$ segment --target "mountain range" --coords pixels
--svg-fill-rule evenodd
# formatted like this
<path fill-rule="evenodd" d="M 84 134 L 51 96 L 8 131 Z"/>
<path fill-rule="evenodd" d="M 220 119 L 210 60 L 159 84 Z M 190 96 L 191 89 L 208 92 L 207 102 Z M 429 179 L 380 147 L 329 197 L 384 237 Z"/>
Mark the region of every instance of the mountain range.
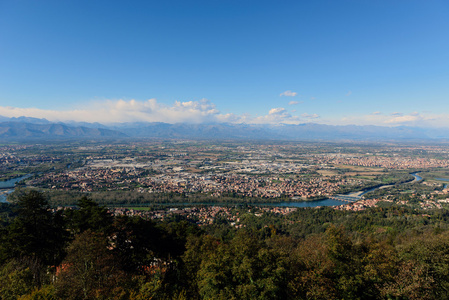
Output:
<path fill-rule="evenodd" d="M 449 140 L 449 128 L 425 128 L 402 126 L 394 127 L 349 125 L 341 126 L 328 125 L 308 123 L 296 125 L 281 124 L 277 125 L 233 124 L 224 123 L 214 124 L 190 124 L 180 123 L 176 124 L 139 122 L 133 123 L 119 123 L 107 125 L 96 123 L 82 123 L 76 122 L 56 123 L 43 119 L 25 117 L 15 118 L 0 117 L 0 140 L 59 139 L 104 138 L 158 138 L 181 139 L 231 139 L 272 140 L 363 140 L 367 141 L 382 140 L 432 140 L 436 141 Z"/>

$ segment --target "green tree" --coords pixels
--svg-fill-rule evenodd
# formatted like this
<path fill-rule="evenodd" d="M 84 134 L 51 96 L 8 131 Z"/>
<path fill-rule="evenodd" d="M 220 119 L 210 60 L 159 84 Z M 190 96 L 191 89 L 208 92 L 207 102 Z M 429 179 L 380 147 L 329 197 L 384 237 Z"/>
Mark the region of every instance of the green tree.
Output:
<path fill-rule="evenodd" d="M 57 295 L 65 299 L 98 299 L 96 298 L 110 299 L 114 296 L 126 293 L 122 287 L 124 284 L 124 273 L 121 269 L 111 250 L 109 250 L 110 245 L 104 235 L 87 230 L 77 236 L 73 242 L 69 245 L 67 256 L 58 268 L 56 285 Z"/>
<path fill-rule="evenodd" d="M 258 232 L 248 232 L 241 230 L 229 244 L 225 243 L 220 243 L 215 251 L 205 254 L 202 260 L 197 274 L 198 282 L 198 290 L 201 297 L 205 299 L 285 299 L 287 295 L 286 265 L 285 264 L 286 260 L 282 259 L 280 253 L 269 248 L 263 241 L 257 238 Z"/>
<path fill-rule="evenodd" d="M 22 263 L 16 260 L 12 260 L 0 267 L 0 299 L 7 300 L 13 300 L 17 299 L 21 296 L 31 292 L 33 288 L 34 281 L 33 278 L 33 274 L 30 269 Z"/>
<path fill-rule="evenodd" d="M 142 273 L 143 270 L 152 263 L 156 257 L 160 257 L 165 253 L 161 253 L 160 245 L 163 238 L 164 238 L 165 232 L 156 226 L 154 222 L 137 217 L 120 216 L 115 218 L 113 225 L 112 234 L 110 235 L 110 239 L 113 245 L 113 251 L 118 260 L 121 264 L 123 269 L 132 273 Z"/>
<path fill-rule="evenodd" d="M 334 264 L 327 254 L 327 248 L 323 235 L 313 235 L 298 243 L 291 256 L 290 271 L 290 278 L 288 284 L 288 295 L 289 299 L 338 299 L 338 295 L 333 278 Z"/>
<path fill-rule="evenodd" d="M 28 266 L 33 273 L 34 283 L 39 286 L 43 278 L 47 272 L 47 267 L 58 265 L 64 255 L 64 246 L 67 236 L 64 227 L 64 222 L 60 213 L 53 213 L 50 208 L 45 198 L 41 193 L 35 191 L 31 191 L 20 196 L 17 202 L 17 216 L 8 227 L 6 234 L 2 237 L 1 252 L 4 259 L 14 259 L 19 260 Z"/>
<path fill-rule="evenodd" d="M 400 260 L 397 267 L 397 273 L 392 282 L 386 287 L 386 291 L 392 295 L 412 299 L 449 299 L 449 232 L 446 231 L 440 234 L 436 234 L 428 233 L 424 235 L 415 236 L 399 247 L 399 254 Z"/>
<path fill-rule="evenodd" d="M 74 234 L 81 233 L 89 229 L 93 231 L 106 233 L 110 231 L 112 224 L 113 220 L 112 216 L 108 212 L 106 207 L 100 206 L 92 200 L 86 197 L 83 197 L 79 200 L 78 205 L 79 209 L 74 209 L 67 212 L 68 223 L 69 227 Z"/>

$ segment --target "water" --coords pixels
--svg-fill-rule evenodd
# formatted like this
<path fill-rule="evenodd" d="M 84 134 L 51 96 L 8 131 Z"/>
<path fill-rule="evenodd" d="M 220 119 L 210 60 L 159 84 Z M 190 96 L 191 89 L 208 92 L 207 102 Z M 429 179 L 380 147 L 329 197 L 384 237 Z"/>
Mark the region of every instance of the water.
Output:
<path fill-rule="evenodd" d="M 7 199 L 8 194 L 12 193 L 15 190 L 2 190 L 4 191 L 0 191 L 0 203 L 7 203 L 6 199 Z"/>
<path fill-rule="evenodd" d="M 293 202 L 286 202 L 276 203 L 272 203 L 252 204 L 255 205 L 266 205 L 284 207 L 296 207 L 300 208 L 309 207 L 330 206 L 336 206 L 343 205 L 347 204 L 347 202 L 334 200 L 330 199 L 326 199 L 322 200 L 313 201 Z"/>
<path fill-rule="evenodd" d="M 378 189 L 382 189 L 394 186 L 395 185 L 389 184 L 391 185 L 384 185 L 369 189 L 369 190 L 364 191 L 359 194 L 359 196 L 363 196 L 365 194 L 373 191 Z M 421 176 L 417 175 L 419 173 L 411 173 L 412 176 L 414 176 L 414 180 L 411 182 L 414 182 L 419 181 L 423 179 Z"/>
<path fill-rule="evenodd" d="M 179 206 L 195 206 L 199 205 L 210 206 L 237 206 L 241 205 L 260 206 L 267 206 L 290 207 L 296 207 L 301 208 L 308 207 L 331 206 L 345 205 L 348 202 L 334 200 L 330 199 L 324 199 L 322 200 L 311 201 L 293 202 L 285 202 L 251 203 L 238 203 L 216 202 L 205 202 L 197 203 L 193 202 L 171 203 L 155 203 L 154 205 L 166 206 L 170 206 L 174 207 Z M 128 204 L 123 206 L 132 206 L 139 207 L 150 206 L 154 204 Z"/>
<path fill-rule="evenodd" d="M 26 178 L 30 177 L 32 175 L 27 175 L 20 177 L 4 181 L 0 181 L 0 202 L 6 203 L 7 196 L 14 191 L 15 184 Z"/>
<path fill-rule="evenodd" d="M 31 176 L 32 175 L 27 175 L 20 177 L 4 181 L 0 181 L 0 189 L 3 189 L 14 188 L 16 183 Z"/>
<path fill-rule="evenodd" d="M 384 185 L 376 187 L 375 187 L 362 192 L 362 193 L 359 194 L 359 196 L 362 196 L 368 193 L 378 189 L 381 189 L 393 186 L 394 185 Z"/>
<path fill-rule="evenodd" d="M 347 202 L 334 200 L 330 199 L 325 199 L 323 200 L 314 201 L 292 202 L 270 203 L 265 203 L 260 205 L 267 205 L 289 207 L 307 207 L 330 206 L 336 206 L 349 204 Z M 364 191 L 352 192 L 345 195 L 356 195 L 361 196 L 367 193 L 375 190 L 389 187 L 394 185 L 385 185 L 373 188 Z M 418 181 L 422 180 L 422 176 L 416 175 L 419 173 L 414 173 L 410 174 L 415 177 L 413 181 Z M 446 181 L 449 181 L 447 178 Z"/>
<path fill-rule="evenodd" d="M 330 199 L 324 199 L 322 200 L 311 201 L 293 202 L 283 202 L 271 203 L 251 204 L 254 205 L 265 205 L 285 207 L 308 207 L 329 206 L 333 206 L 344 205 L 348 202 L 334 200 Z M 32 175 L 28 175 L 21 177 L 1 182 L 0 183 L 0 202 L 6 203 L 7 195 L 13 191 L 16 183 L 31 176 Z M 203 203 L 206 205 L 223 205 L 223 203 Z M 186 203 L 184 204 L 193 205 L 197 203 Z M 176 205 L 175 203 L 171 205 Z"/>
<path fill-rule="evenodd" d="M 255 205 L 266 205 L 284 207 L 295 207 L 302 208 L 307 207 L 330 206 L 336 206 L 349 204 L 347 202 L 329 199 L 324 199 L 322 200 L 313 201 L 291 202 L 270 203 L 252 204 Z M 16 182 L 20 181 L 31 176 L 32 175 L 27 175 L 22 177 L 2 182 L 0 182 L 0 189 L 14 188 Z M 0 202 L 6 202 L 6 198 L 8 193 L 12 193 L 13 189 L 2 192 L 0 190 Z M 386 185 L 363 191 L 358 192 L 360 196 L 374 190 L 391 186 L 392 185 Z M 421 176 L 417 175 L 417 173 L 410 174 L 415 177 L 414 181 L 418 181 L 423 180 Z M 223 203 L 202 203 L 208 205 L 223 205 Z M 449 179 L 439 178 L 435 178 L 438 180 L 449 181 Z M 186 203 L 184 204 L 192 205 L 199 204 L 197 203 Z"/>
<path fill-rule="evenodd" d="M 449 181 L 449 179 L 447 178 L 435 178 L 435 180 L 444 181 Z"/>
<path fill-rule="evenodd" d="M 444 181 L 448 181 L 449 183 L 449 179 L 447 178 L 435 178 L 435 180 Z M 444 189 L 446 189 L 448 185 L 446 183 L 443 188 Z"/>
<path fill-rule="evenodd" d="M 419 173 L 412 173 L 411 175 L 415 177 L 414 181 L 419 181 L 423 179 L 421 176 L 417 175 Z"/>

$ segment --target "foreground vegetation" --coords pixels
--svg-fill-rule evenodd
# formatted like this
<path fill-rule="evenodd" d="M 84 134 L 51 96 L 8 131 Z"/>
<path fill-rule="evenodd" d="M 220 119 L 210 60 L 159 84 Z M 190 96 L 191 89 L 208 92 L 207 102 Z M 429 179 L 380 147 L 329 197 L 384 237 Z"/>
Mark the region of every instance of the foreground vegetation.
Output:
<path fill-rule="evenodd" d="M 110 215 L 105 208 L 86 198 L 79 200 L 77 209 L 53 212 L 42 194 L 32 191 L 21 196 L 15 205 L 2 205 L 1 210 L 0 245 L 0 299 L 445 299 L 449 298 L 449 211 L 443 209 L 423 212 L 412 208 L 395 206 L 375 208 L 356 213 L 337 211 L 330 208 L 301 209 L 284 217 L 273 213 L 255 214 L 252 207 L 237 208 L 243 227 L 235 228 L 224 219 L 217 217 L 214 224 L 200 227 L 179 217 L 156 223 L 142 218 Z"/>

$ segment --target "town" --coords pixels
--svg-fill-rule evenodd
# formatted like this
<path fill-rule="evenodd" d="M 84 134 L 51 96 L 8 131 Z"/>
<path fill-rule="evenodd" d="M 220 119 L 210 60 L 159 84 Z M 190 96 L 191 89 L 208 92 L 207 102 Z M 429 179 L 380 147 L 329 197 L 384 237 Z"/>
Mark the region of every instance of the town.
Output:
<path fill-rule="evenodd" d="M 343 203 L 335 209 L 360 210 L 375 206 L 380 202 L 413 203 L 425 208 L 438 208 L 445 205 L 448 191 L 444 171 L 449 165 L 449 148 L 444 146 L 417 145 L 341 144 L 332 143 L 256 142 L 228 141 L 224 142 L 177 140 L 143 140 L 137 141 L 110 143 L 91 142 L 86 144 L 72 143 L 3 146 L 0 155 L 2 180 L 10 180 L 24 176 L 18 187 L 43 191 L 50 195 L 60 195 L 65 192 L 105 199 L 109 193 L 118 191 L 127 193 L 127 203 L 136 204 L 133 199 L 142 199 L 138 203 L 145 206 L 151 205 L 155 198 L 168 199 L 172 202 L 191 202 L 196 198 L 205 203 L 218 203 L 225 198 L 235 203 L 268 203 L 288 202 L 293 203 L 325 199 L 336 195 L 364 191 L 381 186 L 382 196 L 371 193 L 364 195 L 354 203 Z M 411 172 L 419 172 L 424 177 L 420 182 L 412 183 Z M 407 187 L 403 191 L 392 190 L 393 185 L 397 188 L 401 184 Z M 64 205 L 72 205 L 77 201 L 75 197 Z M 115 200 L 111 200 L 108 206 L 115 206 Z"/>

